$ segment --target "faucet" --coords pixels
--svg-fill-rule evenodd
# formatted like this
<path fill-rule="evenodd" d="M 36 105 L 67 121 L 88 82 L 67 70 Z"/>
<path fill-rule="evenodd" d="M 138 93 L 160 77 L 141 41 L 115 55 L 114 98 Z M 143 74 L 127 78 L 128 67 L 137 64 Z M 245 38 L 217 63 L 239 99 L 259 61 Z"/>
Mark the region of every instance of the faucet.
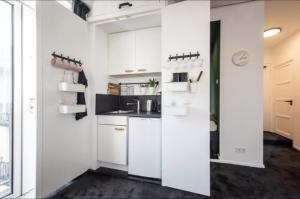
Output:
<path fill-rule="evenodd" d="M 136 104 L 137 108 L 137 113 L 141 112 L 140 111 L 140 100 L 136 99 L 132 99 L 136 101 L 136 103 L 131 103 L 127 102 L 126 104 L 127 106 L 131 106 Z"/>

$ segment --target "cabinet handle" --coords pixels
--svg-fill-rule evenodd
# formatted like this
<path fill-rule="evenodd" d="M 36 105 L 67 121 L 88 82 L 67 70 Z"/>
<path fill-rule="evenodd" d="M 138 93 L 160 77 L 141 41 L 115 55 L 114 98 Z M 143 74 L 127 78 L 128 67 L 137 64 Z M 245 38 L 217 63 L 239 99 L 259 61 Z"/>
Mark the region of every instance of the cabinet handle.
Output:
<path fill-rule="evenodd" d="M 147 71 L 147 69 L 138 69 L 139 72 L 143 72 Z"/>
<path fill-rule="evenodd" d="M 115 128 L 116 131 L 124 131 L 124 128 Z"/>
<path fill-rule="evenodd" d="M 126 73 L 130 73 L 134 71 L 132 70 L 125 70 Z"/>
<path fill-rule="evenodd" d="M 121 8 L 125 6 L 132 7 L 132 3 L 128 2 L 123 3 L 119 4 L 119 9 L 123 9 Z"/>

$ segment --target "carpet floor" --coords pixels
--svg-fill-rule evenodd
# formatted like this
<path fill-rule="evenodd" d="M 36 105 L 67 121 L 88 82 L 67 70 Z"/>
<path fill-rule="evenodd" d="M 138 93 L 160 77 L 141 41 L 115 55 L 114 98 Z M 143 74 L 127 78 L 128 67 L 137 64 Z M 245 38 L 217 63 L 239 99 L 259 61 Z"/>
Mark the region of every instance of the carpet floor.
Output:
<path fill-rule="evenodd" d="M 271 145 L 269 144 L 264 146 L 264 157 L 265 169 L 246 167 L 225 164 L 211 163 L 211 198 L 216 199 L 300 199 L 300 153 L 288 146 L 282 145 Z M 159 184 L 139 181 L 140 180 L 129 179 L 123 176 L 114 176 L 93 172 L 88 172 L 76 179 L 68 186 L 61 190 L 51 197 L 53 199 L 67 198 L 74 199 L 111 198 L 125 198 L 142 199 L 169 198 L 173 199 L 178 198 L 197 198 L 201 199 L 210 198 L 204 196 L 174 189 L 160 186 Z M 265 133 L 264 135 L 267 139 L 272 138 L 272 134 Z"/>

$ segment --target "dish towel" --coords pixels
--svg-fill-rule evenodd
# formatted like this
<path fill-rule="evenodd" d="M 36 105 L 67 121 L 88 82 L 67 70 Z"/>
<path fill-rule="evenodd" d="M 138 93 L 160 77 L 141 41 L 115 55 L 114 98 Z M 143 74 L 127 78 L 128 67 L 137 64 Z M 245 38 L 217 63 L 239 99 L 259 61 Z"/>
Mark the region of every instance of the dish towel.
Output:
<path fill-rule="evenodd" d="M 83 70 L 80 73 L 79 71 L 78 80 L 78 84 L 82 84 L 86 87 L 88 86 L 88 82 Z M 77 104 L 80 105 L 86 105 L 85 97 L 85 93 L 83 92 L 79 92 L 81 93 L 77 93 Z M 87 108 L 86 111 L 81 113 L 76 113 L 75 119 L 77 120 L 81 119 L 86 116 L 87 116 Z"/>

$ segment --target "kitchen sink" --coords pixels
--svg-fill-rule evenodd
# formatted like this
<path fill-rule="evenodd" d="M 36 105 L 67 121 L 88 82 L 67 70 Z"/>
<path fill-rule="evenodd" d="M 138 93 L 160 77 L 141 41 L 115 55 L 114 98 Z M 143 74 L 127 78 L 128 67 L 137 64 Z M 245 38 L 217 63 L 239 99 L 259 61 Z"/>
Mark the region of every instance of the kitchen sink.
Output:
<path fill-rule="evenodd" d="M 116 110 L 118 111 L 113 111 L 107 113 L 114 114 L 121 114 L 134 113 L 134 110 Z"/>

